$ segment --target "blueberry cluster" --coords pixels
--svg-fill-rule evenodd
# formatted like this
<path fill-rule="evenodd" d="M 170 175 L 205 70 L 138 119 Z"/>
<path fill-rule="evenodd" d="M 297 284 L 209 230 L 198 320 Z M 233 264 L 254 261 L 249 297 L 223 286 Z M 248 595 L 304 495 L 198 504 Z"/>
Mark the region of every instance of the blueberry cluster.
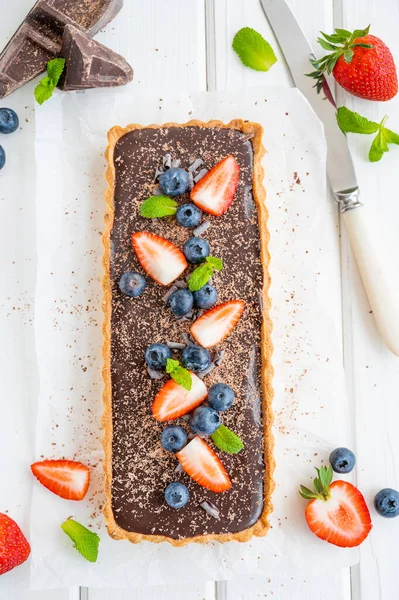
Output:
<path fill-rule="evenodd" d="M 19 119 L 16 113 L 12 109 L 6 108 L 0 108 L 0 133 L 7 134 L 12 133 L 16 131 L 19 125 Z M 0 144 L 0 170 L 3 168 L 6 162 L 6 155 L 3 147 Z"/>

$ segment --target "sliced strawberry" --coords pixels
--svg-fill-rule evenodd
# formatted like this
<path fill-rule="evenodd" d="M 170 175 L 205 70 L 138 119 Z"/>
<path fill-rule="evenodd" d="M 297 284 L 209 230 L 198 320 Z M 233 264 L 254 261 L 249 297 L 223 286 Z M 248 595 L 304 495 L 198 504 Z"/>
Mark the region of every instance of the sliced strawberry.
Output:
<path fill-rule="evenodd" d="M 200 437 L 196 437 L 190 442 L 180 451 L 176 455 L 185 472 L 200 485 L 214 492 L 223 492 L 231 488 L 231 481 L 222 463 L 214 451 Z"/>
<path fill-rule="evenodd" d="M 340 547 L 354 547 L 359 545 L 365 540 L 372 528 L 370 514 L 364 498 L 359 490 L 349 482 L 339 480 L 331 483 L 333 474 L 331 467 L 323 467 L 317 470 L 318 476 L 315 482 L 314 492 L 301 485 L 300 494 L 307 499 L 311 499 L 305 510 L 306 519 L 309 527 L 314 534 L 321 539 Z"/>
<path fill-rule="evenodd" d="M 194 322 L 190 329 L 191 334 L 200 345 L 206 348 L 214 346 L 228 336 L 237 324 L 243 312 L 245 303 L 240 300 L 232 300 L 217 306 L 207 311 L 199 318 Z"/>
<path fill-rule="evenodd" d="M 226 212 L 232 202 L 238 186 L 240 168 L 234 157 L 229 155 L 217 164 L 203 177 L 198 182 L 193 188 L 190 195 L 191 200 L 200 208 L 204 211 L 215 216 L 219 216 Z"/>
<path fill-rule="evenodd" d="M 89 487 L 90 477 L 90 471 L 88 467 L 79 462 L 67 460 L 45 460 L 31 465 L 32 472 L 42 485 L 55 494 L 65 499 L 74 500 L 82 500 L 85 496 Z"/>
<path fill-rule="evenodd" d="M 172 379 L 167 382 L 158 393 L 155 398 L 152 408 L 153 415 L 155 419 L 161 422 L 175 419 L 190 412 L 195 408 L 200 405 L 207 396 L 207 390 L 203 381 L 193 373 L 190 373 L 192 378 L 192 387 L 190 391 L 187 390 Z"/>
<path fill-rule="evenodd" d="M 163 285 L 168 285 L 180 276 L 187 267 L 187 262 L 183 252 L 176 247 L 172 242 L 161 237 L 148 232 L 137 232 L 132 235 L 132 241 L 134 250 L 141 265 L 151 278 Z"/>
<path fill-rule="evenodd" d="M 0 575 L 12 570 L 26 561 L 30 554 L 30 546 L 19 526 L 12 518 L 5 514 L 0 513 Z"/>

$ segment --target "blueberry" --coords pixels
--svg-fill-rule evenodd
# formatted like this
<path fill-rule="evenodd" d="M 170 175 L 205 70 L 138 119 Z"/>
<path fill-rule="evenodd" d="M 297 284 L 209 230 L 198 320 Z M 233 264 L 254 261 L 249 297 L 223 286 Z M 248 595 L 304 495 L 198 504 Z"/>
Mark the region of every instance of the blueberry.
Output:
<path fill-rule="evenodd" d="M 164 429 L 161 436 L 161 440 L 163 448 L 171 452 L 177 452 L 181 450 L 185 445 L 187 441 L 187 435 L 185 431 L 182 427 L 178 426 L 169 426 Z"/>
<path fill-rule="evenodd" d="M 19 119 L 16 113 L 12 109 L 6 108 L 0 108 L 0 133 L 9 134 L 15 132 L 19 125 Z"/>
<path fill-rule="evenodd" d="M 210 407 L 206 406 L 200 406 L 194 410 L 190 418 L 190 426 L 193 432 L 199 434 L 209 435 L 215 432 L 219 427 L 221 423 L 219 415 L 217 411 Z"/>
<path fill-rule="evenodd" d="M 209 245 L 207 241 L 201 238 L 197 237 L 192 237 L 186 242 L 184 246 L 183 251 L 188 261 L 192 264 L 198 264 L 204 262 L 206 258 L 210 253 L 210 249 Z"/>
<path fill-rule="evenodd" d="M 385 488 L 378 492 L 374 500 L 374 505 L 376 510 L 378 514 L 386 518 L 396 518 L 399 514 L 399 492 L 393 489 L 389 488 Z"/>
<path fill-rule="evenodd" d="M 345 474 L 349 473 L 353 470 L 356 461 L 355 456 L 352 451 L 344 447 L 340 447 L 332 451 L 329 458 L 330 463 L 334 471 L 341 474 Z"/>
<path fill-rule="evenodd" d="M 4 150 L 2 146 L 0 146 L 0 170 L 3 168 L 6 162 L 6 155 Z"/>
<path fill-rule="evenodd" d="M 163 344 L 156 343 L 151 345 L 146 349 L 145 356 L 145 360 L 149 367 L 158 371 L 162 370 L 166 367 L 167 359 L 171 357 L 171 351 L 167 346 Z"/>
<path fill-rule="evenodd" d="M 192 309 L 194 304 L 194 300 L 192 292 L 187 289 L 179 289 L 170 296 L 168 303 L 172 311 L 175 316 L 181 317 L 189 313 Z"/>
<path fill-rule="evenodd" d="M 201 219 L 201 212 L 193 203 L 187 203 L 182 205 L 177 209 L 176 216 L 177 223 L 182 226 L 187 228 L 191 228 L 196 227 L 199 223 Z"/>
<path fill-rule="evenodd" d="M 126 272 L 121 276 L 119 284 L 120 289 L 123 294 L 132 297 L 137 297 L 141 295 L 146 287 L 146 282 L 144 278 L 140 273 L 134 272 Z"/>
<path fill-rule="evenodd" d="M 189 498 L 189 494 L 188 490 L 186 486 L 178 482 L 174 482 L 169 484 L 165 490 L 164 494 L 165 500 L 170 507 L 177 509 L 182 508 L 188 502 Z"/>
<path fill-rule="evenodd" d="M 209 390 L 208 395 L 208 402 L 210 406 L 214 409 L 218 411 L 224 411 L 230 408 L 233 403 L 235 398 L 235 394 L 231 387 L 226 384 L 222 383 L 214 384 Z"/>
<path fill-rule="evenodd" d="M 204 371 L 209 366 L 211 361 L 211 357 L 209 351 L 201 346 L 197 345 L 190 345 L 185 348 L 182 353 L 182 363 L 185 368 L 191 371 L 196 372 Z"/>
<path fill-rule="evenodd" d="M 208 309 L 215 305 L 218 299 L 218 295 L 216 290 L 211 284 L 207 284 L 199 290 L 193 293 L 194 299 L 194 303 L 196 308 L 204 309 Z"/>
<path fill-rule="evenodd" d="M 159 184 L 162 191 L 165 194 L 172 197 L 184 194 L 188 190 L 189 186 L 189 174 L 181 168 L 170 168 L 160 175 L 159 180 Z"/>

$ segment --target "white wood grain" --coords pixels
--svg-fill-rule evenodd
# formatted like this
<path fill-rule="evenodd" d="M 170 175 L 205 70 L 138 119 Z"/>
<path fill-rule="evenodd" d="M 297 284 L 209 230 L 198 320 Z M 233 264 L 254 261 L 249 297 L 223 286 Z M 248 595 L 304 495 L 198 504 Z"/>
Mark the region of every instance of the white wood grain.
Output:
<path fill-rule="evenodd" d="M 81 600 L 216 600 L 216 585 L 213 581 L 207 584 L 176 586 L 153 586 L 128 590 L 117 590 L 108 588 L 100 589 L 91 589 L 87 591 L 87 595 L 82 595 Z"/>
<path fill-rule="evenodd" d="M 352 397 L 356 438 L 357 470 L 357 482 L 370 506 L 376 492 L 383 487 L 399 488 L 399 440 L 397 434 L 398 409 L 397 394 L 399 383 L 399 360 L 386 349 L 379 336 L 354 262 L 345 231 L 343 229 L 342 244 L 342 271 L 344 316 L 345 366 L 349 388 Z M 374 528 L 368 540 L 360 547 L 360 565 L 353 570 L 353 600 L 390 600 L 397 597 L 399 586 L 399 573 L 395 556 L 398 552 L 399 520 L 386 520 L 380 517 L 372 510 Z M 367 152 L 372 139 L 368 136 L 350 136 L 363 200 L 369 209 L 378 213 L 392 240 L 392 254 L 398 257 L 397 234 L 397 224 L 399 220 L 399 204 L 395 201 L 397 168 L 399 157 L 399 149 L 395 146 L 378 164 L 370 164 L 367 160 Z M 375 0 L 342 0 L 342 4 L 337 5 L 336 23 L 346 28 L 362 27 L 372 23 L 372 31 L 389 45 L 398 65 L 399 55 L 399 41 L 397 33 L 399 25 L 399 6 L 396 0 L 386 0 L 382 3 Z M 373 120 L 381 120 L 385 114 L 390 116 L 389 126 L 394 130 L 399 131 L 399 101 L 398 97 L 387 103 L 372 103 L 353 98 L 342 92 L 338 98 L 350 108 Z"/>

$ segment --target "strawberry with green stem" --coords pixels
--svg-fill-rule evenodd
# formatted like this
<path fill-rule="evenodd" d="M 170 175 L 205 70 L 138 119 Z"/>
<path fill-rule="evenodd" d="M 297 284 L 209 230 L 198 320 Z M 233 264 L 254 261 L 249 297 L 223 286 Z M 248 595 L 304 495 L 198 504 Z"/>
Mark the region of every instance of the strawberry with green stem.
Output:
<path fill-rule="evenodd" d="M 349 482 L 339 480 L 332 482 L 333 474 L 332 467 L 321 466 L 320 470 L 316 468 L 317 476 L 314 480 L 314 491 L 300 485 L 300 493 L 303 498 L 310 500 L 305 510 L 306 520 L 311 531 L 319 538 L 340 547 L 354 547 L 360 545 L 366 538 L 371 530 L 372 526 L 369 510 L 360 491 Z"/>
<path fill-rule="evenodd" d="M 351 32 L 344 29 L 336 29 L 332 36 L 321 32 L 323 37 L 319 37 L 317 42 L 330 53 L 319 59 L 315 59 L 310 61 L 315 69 L 309 76 L 316 80 L 315 86 L 319 94 L 323 86 L 323 79 L 325 74 L 332 74 L 337 82 L 346 90 L 352 94 L 367 100 L 384 101 L 392 99 L 398 93 L 398 82 L 396 69 L 393 57 L 389 49 L 382 40 L 375 36 L 369 34 L 370 26 L 365 29 Z"/>

